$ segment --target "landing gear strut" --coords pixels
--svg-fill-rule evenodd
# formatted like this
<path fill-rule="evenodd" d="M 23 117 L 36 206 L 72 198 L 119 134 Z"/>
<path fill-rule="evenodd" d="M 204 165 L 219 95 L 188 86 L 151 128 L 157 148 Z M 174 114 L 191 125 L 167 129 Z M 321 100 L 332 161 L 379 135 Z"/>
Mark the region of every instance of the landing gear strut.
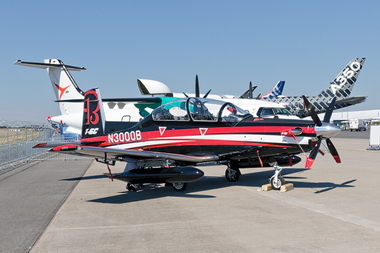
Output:
<path fill-rule="evenodd" d="M 241 173 L 240 172 L 239 168 L 235 165 L 230 165 L 232 164 L 228 163 L 228 166 L 225 173 L 226 179 L 231 182 L 235 182 L 238 181 L 239 178 Z"/>
<path fill-rule="evenodd" d="M 285 181 L 281 175 L 281 171 L 282 169 L 278 164 L 276 161 L 274 164 L 275 173 L 270 179 L 270 183 L 273 189 L 278 190 L 282 187 L 281 186 L 285 184 Z"/>

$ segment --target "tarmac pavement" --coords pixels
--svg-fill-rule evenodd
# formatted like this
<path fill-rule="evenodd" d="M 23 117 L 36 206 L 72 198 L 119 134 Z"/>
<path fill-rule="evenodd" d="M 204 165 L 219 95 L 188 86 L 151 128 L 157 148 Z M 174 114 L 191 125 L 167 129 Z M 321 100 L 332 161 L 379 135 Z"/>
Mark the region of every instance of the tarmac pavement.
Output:
<path fill-rule="evenodd" d="M 243 169 L 239 182 L 231 183 L 224 178 L 225 166 L 213 166 L 199 167 L 205 172 L 205 176 L 196 182 L 189 184 L 185 192 L 176 192 L 170 187 L 152 184 L 147 185 L 137 192 L 128 192 L 125 188 L 125 182 L 112 181 L 101 174 L 108 172 L 104 164 L 94 162 L 58 211 L 33 248 L 31 252 L 170 252 L 363 252 L 380 252 L 380 199 L 376 188 L 380 179 L 380 151 L 367 151 L 369 139 L 332 138 L 343 162 L 337 165 L 329 153 L 324 156 L 319 154 L 311 170 L 303 170 L 304 161 L 291 168 L 284 168 L 282 173 L 287 183 L 293 183 L 295 189 L 285 193 L 275 191 L 261 192 L 261 185 L 266 184 L 273 173 L 273 168 L 261 168 Z M 114 173 L 122 172 L 124 163 L 117 163 L 115 167 L 110 167 Z M 75 181 L 77 176 L 72 174 L 72 178 L 62 177 L 68 182 Z"/>
<path fill-rule="evenodd" d="M 86 159 L 76 160 L 68 160 L 60 159 L 60 155 L 55 158 L 41 162 L 32 162 L 1 175 L 0 180 L 0 252 L 27 252 L 32 247 L 61 206 L 74 188 L 93 160 Z M 71 178 L 76 177 L 76 180 L 64 180 L 69 177 Z"/>

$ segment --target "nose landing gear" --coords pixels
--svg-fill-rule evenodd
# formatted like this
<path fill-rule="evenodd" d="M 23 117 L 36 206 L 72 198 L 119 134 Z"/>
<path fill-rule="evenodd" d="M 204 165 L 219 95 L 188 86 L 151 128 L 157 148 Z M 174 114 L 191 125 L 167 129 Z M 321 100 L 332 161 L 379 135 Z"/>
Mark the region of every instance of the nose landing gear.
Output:
<path fill-rule="evenodd" d="M 282 187 L 281 186 L 285 184 L 285 181 L 281 175 L 281 172 L 282 168 L 277 164 L 279 163 L 275 162 L 274 165 L 275 172 L 273 176 L 270 179 L 270 183 L 273 189 L 278 190 Z"/>

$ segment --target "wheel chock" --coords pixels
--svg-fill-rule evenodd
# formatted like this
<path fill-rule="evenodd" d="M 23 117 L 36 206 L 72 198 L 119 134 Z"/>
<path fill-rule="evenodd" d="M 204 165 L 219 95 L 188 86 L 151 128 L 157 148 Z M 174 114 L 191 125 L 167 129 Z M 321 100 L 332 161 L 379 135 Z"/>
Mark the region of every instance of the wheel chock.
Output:
<path fill-rule="evenodd" d="M 267 191 L 272 190 L 272 185 L 270 184 L 264 184 L 266 185 L 262 185 L 262 191 Z"/>
<path fill-rule="evenodd" d="M 291 183 L 287 183 L 289 184 L 282 185 L 280 191 L 282 192 L 286 192 L 291 190 L 294 189 L 293 184 Z"/>

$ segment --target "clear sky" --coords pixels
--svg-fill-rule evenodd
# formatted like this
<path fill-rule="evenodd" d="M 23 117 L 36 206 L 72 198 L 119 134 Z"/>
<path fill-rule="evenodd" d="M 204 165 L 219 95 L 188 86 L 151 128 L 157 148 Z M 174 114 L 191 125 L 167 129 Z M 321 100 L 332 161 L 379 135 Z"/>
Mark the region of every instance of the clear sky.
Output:
<path fill-rule="evenodd" d="M 202 93 L 212 88 L 212 93 L 240 95 L 247 90 L 249 81 L 258 86 L 254 94 L 269 92 L 278 80 L 286 80 L 283 95 L 317 95 L 332 81 L 343 67 L 353 58 L 366 57 L 366 61 L 352 92 L 352 96 L 367 95 L 367 101 L 348 110 L 380 109 L 380 86 L 377 79 L 380 72 L 380 1 L 326 1 L 248 1 L 198 0 L 184 1 L 177 0 L 145 1 L 16 1 L 0 0 L 0 119 L 39 122 L 45 122 L 47 116 L 59 115 L 58 105 L 54 103 L 55 97 L 46 70 L 12 65 L 17 60 L 41 62 L 45 59 L 56 58 L 69 65 L 87 67 L 85 71 L 71 73 L 83 91 L 99 86 L 103 98 L 141 97 L 137 84 L 137 78 L 158 80 L 168 85 L 173 92 L 194 92 L 195 75 L 198 74 Z"/>

